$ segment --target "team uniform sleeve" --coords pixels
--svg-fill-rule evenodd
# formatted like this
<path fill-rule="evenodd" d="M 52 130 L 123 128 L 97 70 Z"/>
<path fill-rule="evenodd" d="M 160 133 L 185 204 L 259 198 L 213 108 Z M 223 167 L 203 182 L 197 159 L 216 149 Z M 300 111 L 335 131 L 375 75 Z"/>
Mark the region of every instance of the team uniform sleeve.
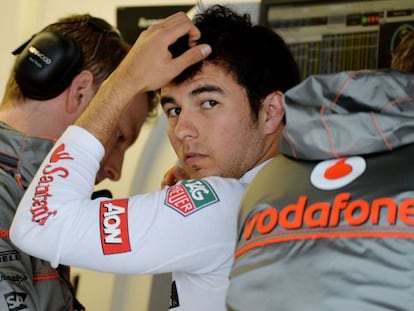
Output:
<path fill-rule="evenodd" d="M 213 269 L 232 257 L 236 240 L 237 212 L 240 200 L 246 185 L 237 180 L 212 177 L 201 180 L 190 180 L 157 192 L 116 199 L 90 199 L 94 186 L 95 176 L 104 153 L 103 147 L 96 138 L 86 131 L 76 126 L 71 126 L 57 142 L 42 165 L 19 205 L 10 233 L 12 241 L 24 251 L 36 257 L 50 261 L 53 266 L 62 264 L 115 273 L 159 273 L 177 271 L 199 273 Z"/>

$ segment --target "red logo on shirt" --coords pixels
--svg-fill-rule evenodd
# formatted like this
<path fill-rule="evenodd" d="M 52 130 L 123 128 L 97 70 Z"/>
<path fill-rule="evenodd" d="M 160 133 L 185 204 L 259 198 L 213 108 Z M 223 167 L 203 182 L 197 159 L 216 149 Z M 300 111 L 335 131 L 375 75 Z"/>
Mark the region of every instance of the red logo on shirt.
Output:
<path fill-rule="evenodd" d="M 48 164 L 43 168 L 42 175 L 38 180 L 32 200 L 32 205 L 31 209 L 32 217 L 32 221 L 36 222 L 40 225 L 44 225 L 49 217 L 57 214 L 57 210 L 50 211 L 48 205 L 48 199 L 53 196 L 50 192 L 50 187 L 53 182 L 56 178 L 67 178 L 69 175 L 69 171 L 64 167 L 56 165 L 59 161 L 64 160 L 71 160 L 75 159 L 65 150 L 65 145 L 60 143 L 53 151 Z"/>
<path fill-rule="evenodd" d="M 100 231 L 102 248 L 105 255 L 128 252 L 131 251 L 129 238 L 128 225 L 128 217 L 127 213 L 128 209 L 128 199 L 118 199 L 112 200 L 102 201 L 100 207 Z"/>
<path fill-rule="evenodd" d="M 366 168 L 366 164 L 365 160 L 361 157 L 357 156 L 346 158 L 332 159 L 321 162 L 315 166 L 311 174 L 310 179 L 312 184 L 317 188 L 323 190 L 329 190 L 338 189 L 345 186 L 349 184 L 363 174 Z"/>
<path fill-rule="evenodd" d="M 182 183 L 171 187 L 167 190 L 167 195 L 165 200 L 165 204 L 178 212 L 184 216 L 187 216 L 205 207 L 213 204 L 219 201 L 219 199 L 217 195 L 214 191 L 212 187 L 207 181 L 203 180 L 190 180 L 186 181 L 182 181 Z"/>
<path fill-rule="evenodd" d="M 9 230 L 4 230 L 0 229 L 0 238 L 9 238 Z"/>

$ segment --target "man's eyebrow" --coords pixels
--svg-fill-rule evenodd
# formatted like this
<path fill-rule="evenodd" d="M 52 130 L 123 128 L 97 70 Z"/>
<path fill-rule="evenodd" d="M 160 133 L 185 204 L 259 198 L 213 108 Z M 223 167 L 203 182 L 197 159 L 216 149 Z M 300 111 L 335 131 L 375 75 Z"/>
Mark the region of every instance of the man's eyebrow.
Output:
<path fill-rule="evenodd" d="M 215 93 L 224 94 L 224 90 L 220 87 L 215 85 L 203 85 L 192 90 L 189 94 L 190 97 L 195 97 L 203 93 Z M 168 103 L 170 103 L 175 104 L 176 100 L 175 101 L 174 97 L 168 96 L 161 96 L 160 100 L 161 106 L 163 106 Z"/>
<path fill-rule="evenodd" d="M 224 90 L 218 86 L 214 85 L 205 85 L 200 87 L 199 87 L 191 91 L 190 94 L 193 97 L 202 94 L 202 93 L 213 92 L 221 94 L 224 94 Z"/>
<path fill-rule="evenodd" d="M 160 101 L 161 106 L 163 106 L 168 103 L 173 103 L 173 104 L 175 103 L 175 99 L 173 97 L 169 96 L 161 96 Z"/>

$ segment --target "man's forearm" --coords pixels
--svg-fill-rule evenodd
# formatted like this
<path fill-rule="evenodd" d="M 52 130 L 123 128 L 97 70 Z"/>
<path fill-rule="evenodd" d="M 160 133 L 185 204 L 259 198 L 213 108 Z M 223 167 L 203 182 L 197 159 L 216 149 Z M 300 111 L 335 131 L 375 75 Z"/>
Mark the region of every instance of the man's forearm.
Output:
<path fill-rule="evenodd" d="M 189 66 L 202 60 L 210 54 L 211 48 L 205 44 L 195 45 L 201 34 L 185 13 L 181 12 L 168 17 L 160 23 L 150 27 L 142 33 L 118 68 L 114 71 L 104 83 L 86 110 L 75 124 L 91 132 L 105 147 L 117 125 L 122 112 L 129 103 L 137 96 L 141 96 L 145 93 L 162 87 Z M 185 35 L 189 37 L 189 49 L 180 56 L 173 58 L 168 48 L 172 44 Z"/>

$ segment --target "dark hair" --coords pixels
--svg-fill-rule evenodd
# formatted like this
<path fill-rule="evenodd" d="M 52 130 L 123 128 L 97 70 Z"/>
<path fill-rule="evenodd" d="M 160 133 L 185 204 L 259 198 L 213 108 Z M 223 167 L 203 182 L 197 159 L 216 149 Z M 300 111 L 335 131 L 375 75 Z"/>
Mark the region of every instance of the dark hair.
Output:
<path fill-rule="evenodd" d="M 227 7 L 215 4 L 203 12 L 195 16 L 194 22 L 201 32 L 199 43 L 208 43 L 212 48 L 212 52 L 205 61 L 222 66 L 232 73 L 240 85 L 246 89 L 253 115 L 256 119 L 263 99 L 273 91 L 279 91 L 284 92 L 296 85 L 300 80 L 298 67 L 288 47 L 284 41 L 277 33 L 270 29 L 259 25 L 253 25 L 248 14 L 241 15 Z M 201 70 L 203 62 L 200 62 L 188 68 L 172 81 L 178 84 L 192 77 Z M 172 50 L 172 54 L 178 54 L 187 48 L 187 40 L 181 40 L 175 44 L 182 47 L 175 46 Z"/>

